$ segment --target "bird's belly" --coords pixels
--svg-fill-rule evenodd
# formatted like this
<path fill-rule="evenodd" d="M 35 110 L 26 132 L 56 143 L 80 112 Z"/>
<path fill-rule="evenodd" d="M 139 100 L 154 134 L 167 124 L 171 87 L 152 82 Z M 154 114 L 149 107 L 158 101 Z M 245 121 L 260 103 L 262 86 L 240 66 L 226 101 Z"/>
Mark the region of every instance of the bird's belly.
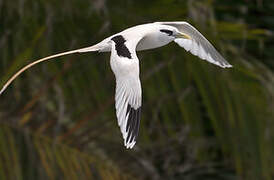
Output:
<path fill-rule="evenodd" d="M 141 39 L 137 45 L 136 50 L 138 51 L 152 49 L 160 47 L 165 45 L 171 42 L 172 41 L 174 40 L 172 39 L 160 38 L 162 37 L 157 35 L 152 34 L 147 36 L 146 36 L 142 39 Z"/>

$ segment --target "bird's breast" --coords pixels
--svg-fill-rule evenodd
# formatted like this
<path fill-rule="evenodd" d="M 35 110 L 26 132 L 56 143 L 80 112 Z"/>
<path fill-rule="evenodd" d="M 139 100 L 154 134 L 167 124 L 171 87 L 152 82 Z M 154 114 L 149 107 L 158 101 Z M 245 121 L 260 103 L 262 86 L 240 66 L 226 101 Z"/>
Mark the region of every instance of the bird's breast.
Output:
<path fill-rule="evenodd" d="M 119 57 L 117 53 L 112 50 L 111 52 L 111 56 L 110 61 L 111 68 L 117 79 L 117 77 L 125 76 L 131 74 L 138 74 L 139 76 L 139 62 L 137 58 L 136 58 L 134 54 L 132 54 L 133 58 L 129 58 L 120 56 Z"/>

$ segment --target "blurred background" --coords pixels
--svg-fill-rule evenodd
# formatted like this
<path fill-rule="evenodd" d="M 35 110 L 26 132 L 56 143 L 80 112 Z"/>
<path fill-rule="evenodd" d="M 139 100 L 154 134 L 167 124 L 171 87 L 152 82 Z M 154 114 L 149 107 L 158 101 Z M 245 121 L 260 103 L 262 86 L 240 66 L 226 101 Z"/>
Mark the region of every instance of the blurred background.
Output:
<path fill-rule="evenodd" d="M 156 21 L 188 21 L 210 40 L 219 51 L 235 68 L 223 69 L 199 59 L 173 43 L 158 49 L 139 52 L 143 93 L 143 104 L 139 138 L 133 150 L 127 150 L 123 145 L 122 137 L 116 121 L 114 103 L 115 80 L 109 64 L 109 53 L 94 53 L 78 54 L 54 59 L 31 68 L 16 79 L 0 98 L 0 179 L 34 180 L 39 179 L 98 179 L 109 180 L 144 179 L 225 180 L 269 180 L 274 179 L 274 43 L 273 35 L 274 23 L 274 0 L 268 0 L 136 0 L 88 0 L 69 0 L 65 1 L 43 0 L 0 0 L 0 81 L 1 87 L 8 78 L 23 66 L 39 58 L 65 51 L 92 45 L 109 36 L 131 26 Z"/>

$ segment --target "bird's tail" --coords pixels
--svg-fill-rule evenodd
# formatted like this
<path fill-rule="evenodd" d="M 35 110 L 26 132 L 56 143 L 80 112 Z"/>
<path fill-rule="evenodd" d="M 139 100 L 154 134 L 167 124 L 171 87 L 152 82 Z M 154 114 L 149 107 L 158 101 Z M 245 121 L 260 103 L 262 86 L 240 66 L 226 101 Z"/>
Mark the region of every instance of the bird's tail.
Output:
<path fill-rule="evenodd" d="M 95 51 L 99 51 L 100 49 L 100 48 L 97 43 L 96 45 L 84 48 L 73 50 L 61 53 L 60 53 L 53 55 L 40 59 L 37 60 L 27 65 L 22 68 L 9 79 L 7 81 L 3 86 L 1 90 L 0 91 L 0 96 L 10 84 L 22 73 L 26 70 L 35 65 L 44 61 L 46 61 L 54 58 L 71 54 L 77 53 L 81 53 Z"/>
<path fill-rule="evenodd" d="M 78 49 L 78 52 L 81 53 L 88 52 L 101 51 L 102 47 L 101 48 L 100 43 L 97 44 L 89 47 Z"/>

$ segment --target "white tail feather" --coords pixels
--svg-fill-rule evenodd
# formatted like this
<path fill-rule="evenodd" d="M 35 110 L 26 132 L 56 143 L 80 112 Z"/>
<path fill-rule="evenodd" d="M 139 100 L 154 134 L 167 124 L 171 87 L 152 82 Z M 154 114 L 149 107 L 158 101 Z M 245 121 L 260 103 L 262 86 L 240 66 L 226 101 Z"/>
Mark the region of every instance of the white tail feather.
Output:
<path fill-rule="evenodd" d="M 0 96 L 10 84 L 22 73 L 31 67 L 35 65 L 44 61 L 45 61 L 58 57 L 67 55 L 76 53 L 80 53 L 94 51 L 98 51 L 100 50 L 98 46 L 97 45 L 93 45 L 95 46 L 92 46 L 85 48 L 78 49 L 65 52 L 61 53 L 60 53 L 43 58 L 35 61 L 27 65 L 22 68 L 16 73 L 5 83 L 0 91 Z"/>

